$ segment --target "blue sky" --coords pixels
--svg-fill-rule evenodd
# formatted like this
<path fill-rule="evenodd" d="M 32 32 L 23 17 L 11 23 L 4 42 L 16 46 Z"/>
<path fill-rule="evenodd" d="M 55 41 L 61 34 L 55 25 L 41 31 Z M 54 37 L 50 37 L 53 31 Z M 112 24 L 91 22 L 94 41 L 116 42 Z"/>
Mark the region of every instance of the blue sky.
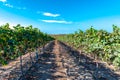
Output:
<path fill-rule="evenodd" d="M 71 33 L 78 30 L 79 29 L 85 30 L 92 26 L 97 29 L 104 29 L 108 31 L 112 31 L 112 25 L 114 24 L 118 26 L 120 26 L 120 0 L 0 0 L 0 25 L 2 25 L 6 23 L 10 23 L 10 25 L 13 25 L 20 24 L 24 26 L 33 25 L 33 27 L 37 27 L 38 28 L 42 31 L 51 34 L 56 34 Z"/>

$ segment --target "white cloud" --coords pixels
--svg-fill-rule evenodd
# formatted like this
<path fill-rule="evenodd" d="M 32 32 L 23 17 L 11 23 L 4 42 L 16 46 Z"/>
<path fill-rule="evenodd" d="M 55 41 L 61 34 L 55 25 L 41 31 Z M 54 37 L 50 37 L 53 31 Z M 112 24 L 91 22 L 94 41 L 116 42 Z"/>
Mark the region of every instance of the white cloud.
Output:
<path fill-rule="evenodd" d="M 60 23 L 67 24 L 71 24 L 73 22 L 69 22 L 64 20 L 40 20 L 47 23 Z"/>
<path fill-rule="evenodd" d="M 0 0 L 0 2 L 6 2 L 8 0 Z"/>
<path fill-rule="evenodd" d="M 13 8 L 14 6 L 10 4 L 3 4 L 8 7 Z"/>
<path fill-rule="evenodd" d="M 53 17 L 57 17 L 61 15 L 59 14 L 55 14 L 47 12 L 44 12 L 43 15 L 46 16 Z"/>
<path fill-rule="evenodd" d="M 24 7 L 16 7 L 16 9 L 22 10 L 26 10 L 28 8 Z"/>
<path fill-rule="evenodd" d="M 28 8 L 24 7 L 20 7 L 14 6 L 10 4 L 6 3 L 6 4 L 3 5 L 10 8 L 12 8 L 22 10 L 26 10 Z"/>

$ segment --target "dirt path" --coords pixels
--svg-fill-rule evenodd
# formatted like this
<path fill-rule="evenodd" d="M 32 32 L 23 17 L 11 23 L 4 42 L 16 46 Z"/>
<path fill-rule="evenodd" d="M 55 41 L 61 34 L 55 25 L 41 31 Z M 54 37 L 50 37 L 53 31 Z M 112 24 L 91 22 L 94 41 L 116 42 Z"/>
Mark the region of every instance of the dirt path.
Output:
<path fill-rule="evenodd" d="M 54 41 L 45 47 L 45 49 L 44 53 L 40 55 L 38 62 L 29 70 L 25 76 L 20 79 L 23 80 L 120 80 L 119 75 L 115 75 L 111 70 L 106 68 L 101 64 L 98 63 L 97 66 L 95 62 L 89 58 L 85 56 L 74 50 L 73 50 L 68 46 L 61 42 L 57 41 Z"/>

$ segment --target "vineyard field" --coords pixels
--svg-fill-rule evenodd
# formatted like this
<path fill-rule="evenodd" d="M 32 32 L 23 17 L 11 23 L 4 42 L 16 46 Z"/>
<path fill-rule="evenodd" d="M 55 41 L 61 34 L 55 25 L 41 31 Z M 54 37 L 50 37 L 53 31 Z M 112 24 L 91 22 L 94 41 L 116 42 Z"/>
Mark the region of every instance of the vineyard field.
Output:
<path fill-rule="evenodd" d="M 117 26 L 113 25 L 113 30 L 112 32 L 108 32 L 104 30 L 99 30 L 95 29 L 92 27 L 90 28 L 85 31 L 79 30 L 72 34 L 60 35 L 54 35 L 54 37 L 66 43 L 79 50 L 81 50 L 87 54 L 91 55 L 91 56 L 95 58 L 93 59 L 99 59 L 103 61 L 108 62 L 110 64 L 114 64 L 116 66 L 120 66 L 120 28 Z"/>
<path fill-rule="evenodd" d="M 37 28 L 34 28 L 31 26 L 24 27 L 19 24 L 15 26 L 13 26 L 13 29 L 11 29 L 9 24 L 7 22 L 7 24 L 0 26 L 0 63 L 1 65 L 5 65 L 11 60 L 13 60 L 17 58 L 18 56 L 23 55 L 28 52 L 33 51 L 37 48 L 40 47 L 44 46 L 46 43 L 52 40 L 53 40 L 55 39 L 50 36 L 42 32 Z"/>
<path fill-rule="evenodd" d="M 6 65 L 6 67 L 5 66 L 1 66 L 2 71 L 0 77 L 0 79 L 4 80 L 5 79 L 14 80 L 12 79 L 18 80 L 16 79 L 23 80 L 38 80 L 42 79 L 45 80 L 49 78 L 51 80 L 74 80 L 74 79 L 78 80 L 82 79 L 95 80 L 101 79 L 108 80 L 118 80 L 120 79 L 119 75 L 120 57 L 119 53 L 120 47 L 120 28 L 116 26 L 113 26 L 113 32 L 110 33 L 104 30 L 97 30 L 92 27 L 91 28 L 86 30 L 86 31 L 79 30 L 72 34 L 51 35 L 46 34 L 42 32 L 39 29 L 35 28 L 31 27 L 33 26 L 24 27 L 19 24 L 11 29 L 9 24 L 8 23 L 6 24 L 1 26 L 0 29 L 0 64 L 2 65 Z M 111 66 L 106 63 L 107 62 L 110 64 L 114 64 L 113 68 L 109 67 Z M 13 62 L 16 61 L 15 59 L 17 59 L 19 63 L 20 64 Z M 13 65 L 7 63 L 11 63 L 10 61 L 13 61 L 12 63 L 14 63 Z M 6 68 L 10 66 L 12 67 L 8 68 Z M 3 71 L 5 68 L 5 72 Z M 89 55 L 91 56 L 86 56 Z M 116 70 L 115 68 L 116 65 Z"/>

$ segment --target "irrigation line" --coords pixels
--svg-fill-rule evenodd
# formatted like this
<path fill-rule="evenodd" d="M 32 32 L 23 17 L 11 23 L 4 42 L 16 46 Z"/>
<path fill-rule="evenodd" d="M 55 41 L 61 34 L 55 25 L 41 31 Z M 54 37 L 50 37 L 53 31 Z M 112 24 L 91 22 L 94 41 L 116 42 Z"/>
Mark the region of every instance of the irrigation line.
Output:
<path fill-rule="evenodd" d="M 30 63 L 30 67 L 29 67 L 29 62 L 28 61 L 26 62 L 28 65 L 24 65 L 27 67 L 27 70 L 24 71 L 26 72 L 23 72 L 23 67 L 22 62 L 23 64 L 22 55 L 20 57 L 20 65 L 21 75 L 18 80 L 25 79 L 25 74 L 27 74 L 27 72 L 38 60 L 38 54 L 39 56 L 38 52 L 39 54 L 38 49 L 38 47 L 35 52 L 35 56 L 33 57 L 30 55 L 33 53 L 29 53 L 29 56 L 31 60 Z M 40 53 L 41 55 L 41 50 Z M 34 62 L 33 63 L 33 61 L 34 61 Z"/>
<path fill-rule="evenodd" d="M 21 74 L 23 77 L 23 72 L 22 61 L 22 55 L 20 55 L 20 66 Z"/>

